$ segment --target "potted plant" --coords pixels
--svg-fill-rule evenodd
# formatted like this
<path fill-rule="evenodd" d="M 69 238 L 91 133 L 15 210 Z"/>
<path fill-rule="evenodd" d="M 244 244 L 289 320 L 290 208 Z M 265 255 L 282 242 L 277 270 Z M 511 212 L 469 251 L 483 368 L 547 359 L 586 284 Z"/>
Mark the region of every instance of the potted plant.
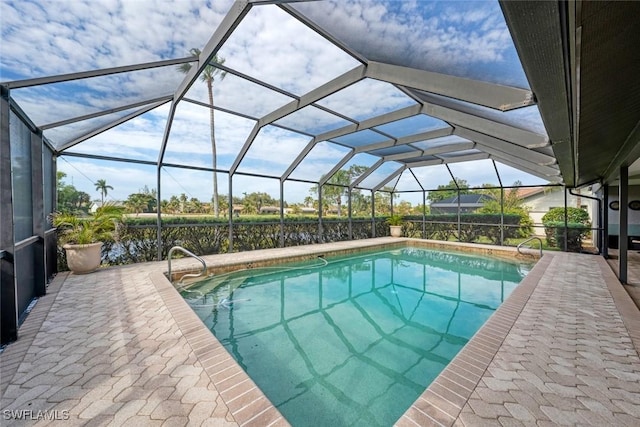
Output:
<path fill-rule="evenodd" d="M 390 229 L 390 235 L 393 237 L 401 237 L 402 233 L 402 225 L 403 221 L 401 216 L 399 215 L 391 215 L 387 220 L 388 225 L 389 223 Z"/>
<path fill-rule="evenodd" d="M 52 219 L 53 225 L 57 228 L 59 244 L 65 249 L 68 267 L 74 274 L 85 274 L 95 271 L 101 263 L 101 251 L 103 242 L 113 240 L 118 223 L 122 222 L 123 208 L 110 204 L 104 204 L 92 215 L 84 217 L 68 213 L 54 213 Z"/>

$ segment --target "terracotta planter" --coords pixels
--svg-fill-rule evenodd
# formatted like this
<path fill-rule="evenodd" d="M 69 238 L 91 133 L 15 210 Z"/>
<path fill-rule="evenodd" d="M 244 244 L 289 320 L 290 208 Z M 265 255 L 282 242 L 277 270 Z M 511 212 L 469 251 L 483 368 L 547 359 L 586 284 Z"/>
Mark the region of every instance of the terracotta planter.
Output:
<path fill-rule="evenodd" d="M 63 246 L 66 252 L 67 264 L 70 270 L 75 274 L 86 274 L 95 271 L 100 266 L 101 260 L 101 254 L 102 242 L 97 242 L 97 243 L 78 245 L 67 244 Z"/>
<path fill-rule="evenodd" d="M 390 235 L 393 237 L 401 237 L 402 235 L 402 226 L 390 226 Z"/>

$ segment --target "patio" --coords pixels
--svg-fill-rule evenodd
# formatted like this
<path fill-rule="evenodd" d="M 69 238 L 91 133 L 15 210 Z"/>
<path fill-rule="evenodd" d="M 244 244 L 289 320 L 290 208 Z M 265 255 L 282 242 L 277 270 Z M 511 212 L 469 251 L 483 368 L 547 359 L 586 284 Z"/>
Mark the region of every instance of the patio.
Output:
<path fill-rule="evenodd" d="M 210 267 L 235 262 L 258 264 L 289 257 L 403 241 L 386 237 L 386 217 L 400 213 L 427 246 L 427 228 L 429 203 L 454 196 L 457 240 L 513 244 L 505 230 L 520 230 L 508 217 L 510 189 L 539 188 L 562 195 L 537 213 L 564 206 L 563 233 L 554 237 L 569 251 L 569 207 L 589 210 L 593 242 L 602 256 L 550 251 L 443 372 L 398 421 L 396 425 L 640 425 L 640 257 L 633 245 L 640 237 L 640 81 L 637 77 L 639 2 L 444 1 L 440 2 L 252 0 L 193 1 L 191 7 L 176 7 L 173 0 L 106 2 L 1 1 L 3 58 L 0 69 L 0 344 L 1 424 L 142 425 L 289 425 L 284 418 L 232 359 L 164 277 L 168 249 L 178 244 L 205 257 Z M 122 252 L 150 262 L 105 268 L 89 275 L 57 274 L 58 240 L 50 215 L 65 209 L 88 215 L 96 191 L 104 201 L 127 205 L 139 238 Z M 487 193 L 494 197 L 493 220 L 480 224 L 501 231 L 492 238 L 464 239 L 461 195 Z M 277 205 L 277 215 L 270 223 L 238 217 Z M 215 221 L 171 219 L 166 215 L 191 215 L 197 206 Z M 463 243 L 471 251 L 517 251 Z M 302 216 L 291 222 L 286 210 L 295 208 Z M 189 260 L 178 260 L 178 270 L 192 267 Z"/>
<path fill-rule="evenodd" d="M 20 327 L 20 340 L 8 346 L 0 355 L 3 419 L 11 425 L 10 414 L 54 416 L 76 425 L 288 425 L 257 388 L 227 362 L 230 358 L 160 273 L 166 270 L 165 261 L 102 269 L 93 274 L 81 276 L 59 274 Z M 602 256 L 566 253 L 546 253 L 533 270 L 448 367 L 403 416 L 396 425 L 637 425 L 640 421 L 640 313 Z M 244 262 L 278 256 L 357 247 L 364 242 L 341 242 L 300 248 L 288 248 L 206 257 L 210 265 L 232 255 Z M 397 241 L 389 238 L 365 240 L 366 245 Z M 50 422 L 42 418 L 36 425 L 45 425 Z"/>

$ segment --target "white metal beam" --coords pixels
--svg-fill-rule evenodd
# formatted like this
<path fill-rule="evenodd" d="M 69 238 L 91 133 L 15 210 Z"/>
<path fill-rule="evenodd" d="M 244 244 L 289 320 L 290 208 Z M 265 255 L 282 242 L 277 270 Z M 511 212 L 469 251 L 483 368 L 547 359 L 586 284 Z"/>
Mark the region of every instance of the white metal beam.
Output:
<path fill-rule="evenodd" d="M 556 159 L 552 156 L 535 151 L 509 142 L 462 127 L 456 127 L 453 133 L 464 138 L 477 142 L 484 147 L 489 147 L 516 157 L 520 157 L 526 159 L 532 163 L 542 165 L 551 165 L 556 163 Z"/>
<path fill-rule="evenodd" d="M 489 154 L 491 158 L 499 161 L 504 160 L 516 165 L 526 168 L 529 170 L 534 170 L 546 177 L 559 175 L 560 172 L 557 166 L 543 166 L 530 162 L 525 159 L 510 155 L 497 150 L 493 150 L 489 147 L 484 147 L 478 143 L 477 148 L 484 151 Z"/>
<path fill-rule="evenodd" d="M 167 102 L 171 100 L 171 94 L 166 96 L 163 96 L 117 107 L 81 116 L 77 116 L 72 118 L 39 126 L 40 130 L 45 130 L 65 125 L 106 115 L 125 110 L 159 102 Z"/>
<path fill-rule="evenodd" d="M 230 9 L 216 29 L 212 36 L 202 50 L 198 58 L 198 64 L 190 69 L 183 80 L 175 91 L 174 96 L 175 101 L 178 102 L 182 99 L 192 85 L 197 79 L 223 44 L 237 27 L 250 10 L 253 5 L 246 0 L 236 0 Z"/>
<path fill-rule="evenodd" d="M 259 122 L 263 126 L 273 122 L 313 103 L 351 85 L 364 78 L 366 68 L 363 64 L 353 69 L 318 87 L 297 99 L 262 117 Z"/>
<path fill-rule="evenodd" d="M 248 137 L 236 158 L 231 166 L 229 170 L 229 176 L 232 176 L 234 174 L 250 148 L 253 141 L 261 129 L 261 128 L 257 122 L 252 129 Z"/>
<path fill-rule="evenodd" d="M 407 169 L 407 166 L 403 165 L 386 178 L 381 181 L 378 185 L 372 188 L 373 192 L 377 191 L 393 179 L 399 175 L 405 170 Z"/>
<path fill-rule="evenodd" d="M 400 66 L 370 61 L 367 68 L 367 77 L 420 90 L 438 94 L 504 111 L 534 104 L 534 97 L 532 92 L 528 90 L 458 77 Z"/>
<path fill-rule="evenodd" d="M 10 89 L 16 89 L 41 85 L 50 84 L 96 77 L 155 68 L 182 64 L 195 61 L 195 57 L 186 57 L 181 58 L 159 61 L 116 67 L 80 72 L 20 80 L 6 82 L 0 83 Z"/>
<path fill-rule="evenodd" d="M 476 154 L 471 154 L 459 156 L 448 158 L 440 157 L 443 159 L 443 163 L 447 164 L 464 162 L 471 161 L 487 159 L 489 158 L 489 153 L 474 153 Z"/>
<path fill-rule="evenodd" d="M 383 156 L 384 161 L 397 161 L 412 158 L 430 155 L 444 154 L 475 148 L 475 142 L 460 142 L 439 146 L 424 150 L 416 148 L 413 152 L 402 153 L 398 154 Z"/>
<path fill-rule="evenodd" d="M 341 128 L 326 132 L 317 136 L 317 141 L 325 140 L 329 140 L 352 133 L 357 131 L 369 129 L 373 127 L 389 123 L 416 115 L 420 113 L 422 107 L 418 104 L 380 115 L 360 122 L 345 126 Z"/>
<path fill-rule="evenodd" d="M 319 180 L 318 185 L 321 186 L 327 183 L 336 172 L 339 171 L 355 154 L 353 150 L 344 156 L 332 169 Z"/>
<path fill-rule="evenodd" d="M 376 170 L 385 162 L 384 159 L 379 159 L 378 161 L 371 166 L 352 183 L 350 184 L 349 189 L 351 190 L 356 187 L 364 180 Z"/>
<path fill-rule="evenodd" d="M 135 111 L 119 119 L 94 129 L 81 136 L 63 144 L 56 150 L 59 153 L 72 147 L 86 140 L 106 131 L 130 120 L 156 108 L 169 101 L 160 101 Z"/>
<path fill-rule="evenodd" d="M 493 157 L 495 161 L 514 168 L 540 178 L 551 182 L 560 183 L 562 182 L 562 176 L 558 175 L 548 176 L 543 174 L 536 170 L 530 169 L 507 160 L 503 158 Z"/>
<path fill-rule="evenodd" d="M 315 146 L 317 142 L 315 138 L 312 138 L 299 155 L 294 160 L 283 174 L 280 179 L 281 182 L 284 182 L 311 151 Z"/>
<path fill-rule="evenodd" d="M 438 129 L 404 137 L 393 140 L 388 140 L 362 146 L 356 147 L 356 153 L 367 152 L 383 148 L 387 148 L 393 146 L 404 145 L 417 142 L 425 141 L 436 138 L 451 135 L 453 130 L 450 126 L 445 128 Z"/>
<path fill-rule="evenodd" d="M 410 168 L 424 167 L 427 166 L 440 165 L 444 164 L 443 160 L 439 159 L 436 159 L 432 160 L 426 160 L 424 161 L 407 163 L 407 166 Z"/>
<path fill-rule="evenodd" d="M 451 124 L 456 125 L 517 144 L 529 148 L 535 148 L 548 146 L 550 144 L 547 136 L 498 122 L 482 117 L 459 111 L 454 109 L 439 105 L 426 102 L 422 110 L 426 114 L 440 119 Z"/>

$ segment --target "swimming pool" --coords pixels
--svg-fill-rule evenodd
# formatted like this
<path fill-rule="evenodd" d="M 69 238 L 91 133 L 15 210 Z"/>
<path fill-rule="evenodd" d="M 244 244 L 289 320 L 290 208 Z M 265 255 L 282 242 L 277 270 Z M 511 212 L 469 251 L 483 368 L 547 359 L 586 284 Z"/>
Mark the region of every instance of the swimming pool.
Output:
<path fill-rule="evenodd" d="M 388 251 L 374 252 L 289 265 L 276 269 L 258 269 L 245 273 L 220 276 L 197 284 L 182 292 L 184 298 L 248 374 L 293 426 L 318 425 L 392 425 L 458 352 L 528 272 L 527 266 L 495 259 L 441 251 L 433 251 L 407 247 Z"/>

